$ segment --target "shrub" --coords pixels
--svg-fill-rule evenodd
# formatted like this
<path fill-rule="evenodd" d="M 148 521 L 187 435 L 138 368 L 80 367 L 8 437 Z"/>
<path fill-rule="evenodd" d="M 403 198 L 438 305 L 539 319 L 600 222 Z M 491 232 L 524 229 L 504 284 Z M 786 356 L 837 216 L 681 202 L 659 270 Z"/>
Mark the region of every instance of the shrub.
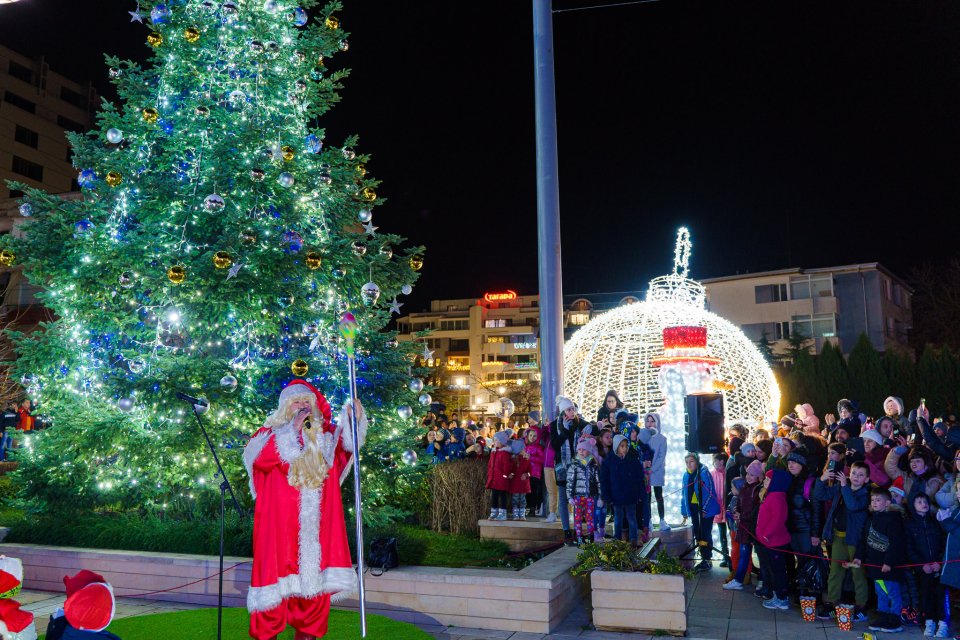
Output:
<path fill-rule="evenodd" d="M 479 529 L 478 521 L 488 516 L 490 500 L 486 489 L 488 458 L 469 458 L 463 460 L 438 464 L 429 471 L 427 481 L 431 499 L 431 506 L 429 526 L 436 531 L 448 531 L 455 534 L 477 534 Z"/>
<path fill-rule="evenodd" d="M 669 555 L 663 548 L 658 552 L 655 560 L 639 558 L 628 542 L 612 540 L 603 544 L 591 543 L 584 545 L 577 557 L 576 563 L 571 569 L 571 573 L 576 576 L 586 574 L 594 570 L 610 570 L 630 572 L 638 572 L 665 575 L 682 575 L 689 580 L 693 577 L 693 573 L 682 566 L 677 558 Z"/>

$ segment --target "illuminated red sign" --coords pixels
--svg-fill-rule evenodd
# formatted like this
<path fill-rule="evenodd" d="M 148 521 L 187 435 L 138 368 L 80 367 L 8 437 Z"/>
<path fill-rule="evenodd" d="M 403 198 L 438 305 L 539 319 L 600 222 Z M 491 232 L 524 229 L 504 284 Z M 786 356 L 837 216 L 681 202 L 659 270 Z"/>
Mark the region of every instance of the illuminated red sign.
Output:
<path fill-rule="evenodd" d="M 486 293 L 483 299 L 489 302 L 494 302 L 514 300 L 517 296 L 516 292 L 509 290 L 504 293 Z"/>

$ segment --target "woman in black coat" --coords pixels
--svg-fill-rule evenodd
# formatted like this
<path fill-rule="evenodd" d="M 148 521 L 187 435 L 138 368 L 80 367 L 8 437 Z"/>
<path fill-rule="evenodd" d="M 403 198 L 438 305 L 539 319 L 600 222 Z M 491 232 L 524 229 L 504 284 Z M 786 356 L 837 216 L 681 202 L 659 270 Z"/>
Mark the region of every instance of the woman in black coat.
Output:
<path fill-rule="evenodd" d="M 810 477 L 810 468 L 808 460 L 810 453 L 806 448 L 801 446 L 793 450 L 787 457 L 787 468 L 793 478 L 786 492 L 788 511 L 787 528 L 791 536 L 791 550 L 797 554 L 796 559 L 796 572 L 799 572 L 809 559 L 807 556 L 814 555 L 814 551 L 819 550 L 823 516 L 820 502 L 814 497 L 813 486 L 815 479 Z"/>

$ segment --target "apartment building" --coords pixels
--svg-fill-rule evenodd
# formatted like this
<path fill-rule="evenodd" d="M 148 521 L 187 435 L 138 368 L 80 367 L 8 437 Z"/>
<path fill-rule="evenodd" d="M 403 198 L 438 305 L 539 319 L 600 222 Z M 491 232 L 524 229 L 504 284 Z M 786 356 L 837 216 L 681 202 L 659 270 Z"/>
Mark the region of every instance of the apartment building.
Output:
<path fill-rule="evenodd" d="M 830 341 L 847 355 L 856 343 L 861 333 L 866 333 L 876 349 L 882 352 L 890 348 L 907 349 L 907 332 L 912 326 L 911 298 L 913 291 L 909 285 L 878 262 L 816 269 L 797 268 L 745 274 L 702 280 L 707 292 L 707 303 L 710 310 L 739 326 L 751 340 L 758 341 L 765 329 L 777 353 L 786 348 L 791 332 L 799 328 L 814 341 L 813 347 L 818 354 L 826 341 Z"/>
<path fill-rule="evenodd" d="M 77 172 L 71 164 L 72 153 L 65 135 L 67 131 L 84 132 L 93 126 L 99 102 L 97 93 L 90 83 L 79 84 L 51 71 L 43 58 L 30 59 L 0 45 L 0 199 L 20 197 L 20 193 L 10 190 L 5 181 L 15 180 L 54 194 L 78 190 Z"/>

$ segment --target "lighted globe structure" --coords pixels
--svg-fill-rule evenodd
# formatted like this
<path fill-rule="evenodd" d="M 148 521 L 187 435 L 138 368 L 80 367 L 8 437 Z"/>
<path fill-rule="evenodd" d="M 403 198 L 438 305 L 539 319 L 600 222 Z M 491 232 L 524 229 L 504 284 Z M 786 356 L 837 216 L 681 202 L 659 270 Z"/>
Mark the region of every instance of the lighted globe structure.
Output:
<path fill-rule="evenodd" d="M 680 521 L 679 491 L 684 470 L 685 443 L 682 404 L 684 395 L 704 391 L 723 393 L 726 425 L 741 422 L 749 427 L 764 422 L 777 421 L 781 394 L 773 373 L 760 351 L 737 326 L 705 309 L 705 290 L 703 285 L 686 277 L 691 247 L 688 230 L 682 228 L 678 235 L 674 273 L 651 280 L 646 300 L 616 308 L 595 318 L 578 330 L 566 344 L 564 350 L 565 395 L 577 403 L 582 414 L 593 420 L 609 389 L 616 390 L 627 409 L 639 413 L 656 412 L 660 414 L 663 433 L 668 440 L 664 493 L 667 498 L 667 521 Z M 673 330 L 687 327 L 706 327 L 706 343 L 687 350 L 681 345 L 665 344 Z M 709 466 L 713 460 L 702 460 Z"/>

